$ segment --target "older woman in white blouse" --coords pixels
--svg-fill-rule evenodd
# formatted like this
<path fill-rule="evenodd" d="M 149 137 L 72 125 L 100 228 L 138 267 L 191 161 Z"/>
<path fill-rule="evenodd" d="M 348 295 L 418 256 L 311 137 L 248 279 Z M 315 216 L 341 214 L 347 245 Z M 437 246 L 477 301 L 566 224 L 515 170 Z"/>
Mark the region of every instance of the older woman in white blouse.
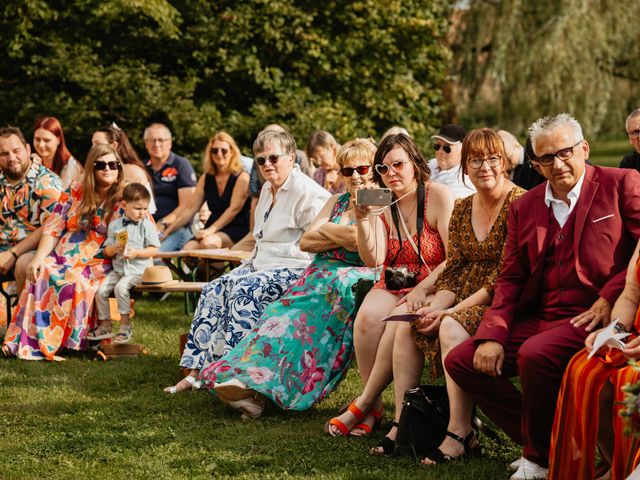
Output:
<path fill-rule="evenodd" d="M 300 275 L 313 258 L 311 254 L 301 251 L 299 247 L 300 239 L 331 195 L 303 173 L 295 163 L 296 148 L 295 139 L 287 132 L 267 130 L 259 134 L 253 146 L 256 161 L 265 180 L 255 212 L 255 223 L 253 231 L 256 242 L 252 257 L 247 263 L 209 283 L 202 292 L 181 361 L 180 366 L 190 370 L 190 374 L 174 386 L 165 388 L 166 393 L 174 393 L 190 388 L 199 388 L 198 372 L 231 350 L 245 335 L 251 331 L 266 305 L 278 299 Z"/>

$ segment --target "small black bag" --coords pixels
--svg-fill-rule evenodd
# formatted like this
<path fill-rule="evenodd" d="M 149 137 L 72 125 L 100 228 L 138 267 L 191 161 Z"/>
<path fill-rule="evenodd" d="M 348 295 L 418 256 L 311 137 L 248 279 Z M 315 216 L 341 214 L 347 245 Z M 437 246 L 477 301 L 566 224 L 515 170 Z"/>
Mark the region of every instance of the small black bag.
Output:
<path fill-rule="evenodd" d="M 405 394 L 396 437 L 394 456 L 409 456 L 418 459 L 422 458 L 439 446 L 445 437 L 449 420 L 449 405 L 447 392 L 445 386 L 422 385 L 406 391 Z"/>
<path fill-rule="evenodd" d="M 374 284 L 373 280 L 361 278 L 354 284 L 353 284 L 351 288 L 354 295 L 355 306 L 352 315 L 353 318 L 355 318 L 356 314 L 360 307 L 364 299 L 367 294 L 372 288 Z"/>

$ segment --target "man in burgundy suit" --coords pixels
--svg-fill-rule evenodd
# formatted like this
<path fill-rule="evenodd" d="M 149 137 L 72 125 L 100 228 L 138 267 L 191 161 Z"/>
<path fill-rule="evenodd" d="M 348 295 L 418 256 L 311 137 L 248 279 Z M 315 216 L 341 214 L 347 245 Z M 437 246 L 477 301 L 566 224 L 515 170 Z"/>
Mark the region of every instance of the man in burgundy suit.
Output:
<path fill-rule="evenodd" d="M 640 234 L 640 175 L 637 171 L 586 166 L 589 150 L 578 121 L 566 113 L 537 120 L 529 130 L 536 158 L 533 162 L 548 181 L 534 188 L 511 205 L 508 220 L 508 235 L 502 269 L 496 283 L 492 307 L 488 309 L 476 334 L 450 352 L 445 361 L 445 367 L 456 383 L 516 442 L 524 445 L 523 458 L 513 464 L 513 480 L 546 478 L 550 437 L 558 391 L 566 365 L 574 353 L 583 348 L 585 338 L 596 325 L 609 322 L 611 307 L 624 287 L 626 268 Z M 520 375 L 522 394 L 508 379 Z"/>

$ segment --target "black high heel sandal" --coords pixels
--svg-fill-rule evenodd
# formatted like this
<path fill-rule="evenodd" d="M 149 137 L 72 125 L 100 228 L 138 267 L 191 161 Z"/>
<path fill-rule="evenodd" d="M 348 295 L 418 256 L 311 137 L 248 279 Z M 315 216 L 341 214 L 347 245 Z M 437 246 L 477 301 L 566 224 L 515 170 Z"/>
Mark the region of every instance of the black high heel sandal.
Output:
<path fill-rule="evenodd" d="M 395 440 L 393 440 L 386 435 L 375 448 L 370 451 L 370 455 L 380 455 L 389 456 L 393 454 L 395 449 Z M 399 423 L 394 421 L 391 426 L 393 427 L 399 428 Z M 382 452 L 377 451 L 376 448 L 382 448 Z"/>
<path fill-rule="evenodd" d="M 447 463 L 467 457 L 477 457 L 481 455 L 481 449 L 477 441 L 474 431 L 473 430 L 464 438 L 463 438 L 449 431 L 446 432 L 446 435 L 462 444 L 464 448 L 464 453 L 457 457 L 452 457 L 449 455 L 444 453 L 438 448 L 429 453 L 421 460 L 421 464 L 425 466 L 431 466 L 431 464 L 424 463 L 427 459 L 432 461 L 435 465 Z"/>

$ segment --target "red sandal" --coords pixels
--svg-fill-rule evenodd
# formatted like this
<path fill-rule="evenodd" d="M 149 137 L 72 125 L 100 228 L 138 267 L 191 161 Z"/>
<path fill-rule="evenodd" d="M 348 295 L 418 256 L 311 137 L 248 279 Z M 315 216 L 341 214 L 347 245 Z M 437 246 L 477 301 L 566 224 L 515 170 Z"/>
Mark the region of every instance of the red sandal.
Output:
<path fill-rule="evenodd" d="M 382 403 L 379 410 L 372 409 L 368 414 L 374 418 L 374 423 L 372 427 L 365 423 L 361 422 L 355 425 L 352 430 L 358 429 L 362 430 L 366 432 L 364 435 L 360 434 L 354 434 L 350 432 L 350 436 L 361 437 L 370 435 L 375 428 L 380 424 L 384 411 L 384 407 Z"/>
<path fill-rule="evenodd" d="M 336 416 L 326 422 L 323 428 L 324 432 L 332 436 L 349 436 L 350 429 L 340 420 Z M 347 409 L 356 419 L 357 422 L 361 422 L 366 416 L 366 413 L 362 412 L 355 404 L 355 400 L 353 400 Z M 331 425 L 335 426 L 340 431 L 341 435 L 334 434 L 330 427 Z"/>

